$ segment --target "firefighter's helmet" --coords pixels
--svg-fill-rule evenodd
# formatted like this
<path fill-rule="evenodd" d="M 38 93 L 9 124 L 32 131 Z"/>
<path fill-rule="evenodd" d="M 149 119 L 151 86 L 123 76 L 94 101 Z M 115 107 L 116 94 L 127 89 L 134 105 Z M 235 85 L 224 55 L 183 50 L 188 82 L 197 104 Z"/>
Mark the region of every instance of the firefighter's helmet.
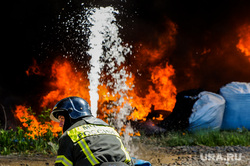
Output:
<path fill-rule="evenodd" d="M 71 118 L 73 119 L 77 119 L 81 117 L 89 116 L 93 115 L 91 113 L 90 107 L 87 101 L 79 97 L 69 97 L 61 100 L 55 105 L 50 115 L 50 118 L 54 121 L 59 122 L 58 115 L 61 113 L 68 113 Z"/>

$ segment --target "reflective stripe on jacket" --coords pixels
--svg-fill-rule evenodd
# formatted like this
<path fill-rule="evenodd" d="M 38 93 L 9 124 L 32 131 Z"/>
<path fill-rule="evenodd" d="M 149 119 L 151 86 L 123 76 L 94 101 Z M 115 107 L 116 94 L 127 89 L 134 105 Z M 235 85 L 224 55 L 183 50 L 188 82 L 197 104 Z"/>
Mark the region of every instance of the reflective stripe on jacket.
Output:
<path fill-rule="evenodd" d="M 123 144 L 119 135 L 114 128 L 110 127 L 104 122 L 96 118 L 92 117 L 87 118 L 77 122 L 66 131 L 62 136 L 59 141 L 59 146 L 58 155 L 55 164 L 57 166 L 62 166 L 60 165 L 69 166 L 81 166 L 79 165 L 89 166 L 98 165 L 105 162 L 123 162 L 128 164 L 132 166 L 132 162 L 130 157 Z"/>

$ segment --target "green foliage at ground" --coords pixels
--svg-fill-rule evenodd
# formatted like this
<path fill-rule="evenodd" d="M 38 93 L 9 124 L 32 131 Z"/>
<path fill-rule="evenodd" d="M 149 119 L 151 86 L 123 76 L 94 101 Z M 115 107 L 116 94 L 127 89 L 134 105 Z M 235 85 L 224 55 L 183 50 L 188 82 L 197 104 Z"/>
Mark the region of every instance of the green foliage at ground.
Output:
<path fill-rule="evenodd" d="M 147 137 L 143 135 L 141 141 L 148 144 L 154 144 L 160 146 L 197 146 L 201 145 L 206 146 L 238 146 L 236 145 L 245 146 L 250 146 L 250 132 L 246 129 L 238 129 L 240 130 L 228 131 L 211 131 L 207 130 L 199 131 L 193 133 L 186 131 L 176 131 L 168 132 L 164 134 L 156 135 Z"/>
<path fill-rule="evenodd" d="M 35 153 L 50 154 L 54 155 L 57 153 L 58 145 L 58 140 L 62 133 L 58 133 L 58 136 L 55 137 L 53 133 L 52 133 L 48 127 L 47 132 L 42 134 L 38 132 L 39 134 L 34 137 L 29 136 L 32 131 L 28 131 L 28 127 L 23 127 L 26 126 L 30 126 L 33 121 L 33 120 L 26 117 L 21 117 L 26 120 L 25 121 L 22 126 L 18 127 L 14 130 L 13 129 L 9 130 L 6 130 L 0 129 L 0 154 L 2 155 L 15 154 L 31 154 Z M 50 121 L 49 116 L 49 114 L 51 110 L 45 108 L 38 117 L 39 122 L 41 122 L 41 124 L 45 124 L 45 122 L 49 122 Z M 31 108 L 27 108 L 29 109 L 27 110 L 30 114 L 34 115 L 36 114 L 32 112 Z"/>
<path fill-rule="evenodd" d="M 245 146 L 250 146 L 250 131 L 244 129 L 239 131 L 200 131 L 195 133 L 191 133 L 186 131 L 176 131 L 168 132 L 164 134 L 151 136 L 144 136 L 143 133 L 139 140 L 146 144 L 151 144 L 157 146 L 194 146 L 198 145 L 207 146 L 234 146 L 238 145 Z M 17 131 L 11 130 L 5 131 L 0 129 L 0 151 L 1 155 L 5 155 L 13 153 L 24 154 L 37 153 L 50 154 L 55 155 L 57 151 L 58 147 L 58 137 L 54 137 L 52 132 L 48 131 L 45 135 L 41 136 L 37 136 L 36 138 L 32 138 L 27 135 L 27 131 L 18 127 Z"/>
<path fill-rule="evenodd" d="M 33 138 L 27 135 L 27 131 L 24 130 L 19 127 L 18 126 L 17 131 L 11 130 L 0 130 L 0 154 L 3 155 L 7 155 L 12 153 L 25 154 L 35 153 L 50 154 L 56 154 L 58 143 L 58 138 L 53 136 L 53 133 L 49 130 L 45 135 L 41 136 L 37 136 Z"/>

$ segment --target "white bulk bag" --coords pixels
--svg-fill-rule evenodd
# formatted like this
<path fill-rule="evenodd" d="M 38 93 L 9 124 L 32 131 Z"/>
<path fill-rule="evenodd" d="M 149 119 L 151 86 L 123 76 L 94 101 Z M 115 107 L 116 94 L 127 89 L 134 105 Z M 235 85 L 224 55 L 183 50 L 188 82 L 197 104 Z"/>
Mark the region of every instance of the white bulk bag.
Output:
<path fill-rule="evenodd" d="M 223 120 L 222 129 L 234 129 L 246 127 L 249 131 L 250 129 L 250 83 L 238 82 L 232 82 L 221 88 L 220 91 L 221 95 L 225 98 L 226 102 L 226 107 Z"/>
<path fill-rule="evenodd" d="M 220 128 L 222 124 L 223 116 L 225 108 L 225 102 L 224 98 L 220 95 L 211 92 L 203 91 L 198 95 L 198 99 L 193 106 L 192 113 L 189 119 L 189 130 L 194 131 L 204 129 L 211 129 L 215 130 L 216 129 L 220 129 Z"/>

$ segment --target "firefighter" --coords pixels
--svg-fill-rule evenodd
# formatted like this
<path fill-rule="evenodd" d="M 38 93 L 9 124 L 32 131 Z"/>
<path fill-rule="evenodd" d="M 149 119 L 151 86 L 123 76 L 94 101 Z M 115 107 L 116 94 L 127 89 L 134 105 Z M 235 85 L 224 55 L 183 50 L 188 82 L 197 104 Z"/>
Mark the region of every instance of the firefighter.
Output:
<path fill-rule="evenodd" d="M 92 165 L 101 166 L 107 165 L 118 166 L 132 166 L 133 164 L 131 159 L 123 144 L 121 139 L 119 135 L 116 130 L 100 119 L 93 117 L 90 110 L 89 104 L 83 99 L 79 97 L 68 97 L 58 102 L 54 107 L 51 113 L 50 118 L 54 121 L 59 122 L 61 127 L 63 127 L 63 134 L 59 140 L 59 144 L 58 155 L 54 164 L 57 166 L 65 165 L 63 166 L 94 166 Z"/>

